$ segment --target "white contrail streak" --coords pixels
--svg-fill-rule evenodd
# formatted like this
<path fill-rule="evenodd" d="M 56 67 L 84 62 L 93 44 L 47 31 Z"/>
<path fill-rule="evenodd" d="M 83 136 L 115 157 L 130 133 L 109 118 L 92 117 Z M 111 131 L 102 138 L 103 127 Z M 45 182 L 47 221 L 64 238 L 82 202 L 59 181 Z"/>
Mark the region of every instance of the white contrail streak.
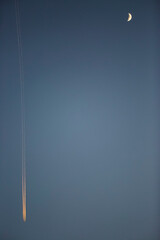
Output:
<path fill-rule="evenodd" d="M 25 113 L 24 94 L 24 75 L 23 62 L 23 58 L 22 43 L 21 38 L 20 19 L 20 14 L 18 0 L 15 0 L 16 19 L 17 33 L 18 46 L 19 64 L 20 80 L 21 98 L 21 125 L 22 143 L 22 210 L 23 220 L 25 223 L 26 219 L 26 168 L 25 149 Z"/>

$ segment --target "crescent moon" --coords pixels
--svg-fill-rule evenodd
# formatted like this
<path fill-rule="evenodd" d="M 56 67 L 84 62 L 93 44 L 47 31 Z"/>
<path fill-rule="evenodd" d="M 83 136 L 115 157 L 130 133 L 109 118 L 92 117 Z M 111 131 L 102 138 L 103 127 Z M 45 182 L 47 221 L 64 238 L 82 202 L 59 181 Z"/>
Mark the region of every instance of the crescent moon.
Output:
<path fill-rule="evenodd" d="M 127 19 L 128 22 L 131 21 L 132 17 L 131 13 L 128 13 L 128 21 Z"/>

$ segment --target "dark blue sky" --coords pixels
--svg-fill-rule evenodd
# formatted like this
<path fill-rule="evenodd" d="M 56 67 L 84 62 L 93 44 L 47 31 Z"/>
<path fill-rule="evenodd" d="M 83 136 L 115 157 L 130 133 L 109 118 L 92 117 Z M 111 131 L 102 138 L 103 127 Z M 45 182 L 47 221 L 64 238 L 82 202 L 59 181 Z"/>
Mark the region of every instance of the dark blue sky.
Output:
<path fill-rule="evenodd" d="M 23 223 L 22 219 L 21 186 L 21 117 L 19 68 L 15 10 L 14 1 L 0 1 L 0 8 L 0 240 L 73 240 L 159 240 L 159 158 L 160 154 L 159 149 L 159 92 L 160 86 L 158 68 L 159 55 L 158 50 L 158 15 L 160 10 L 158 1 L 120 1 L 84 0 L 78 1 L 20 0 L 21 30 L 23 49 L 25 91 L 26 129 L 27 198 L 27 222 Z M 128 12 L 132 12 L 133 18 L 131 22 L 127 22 Z"/>

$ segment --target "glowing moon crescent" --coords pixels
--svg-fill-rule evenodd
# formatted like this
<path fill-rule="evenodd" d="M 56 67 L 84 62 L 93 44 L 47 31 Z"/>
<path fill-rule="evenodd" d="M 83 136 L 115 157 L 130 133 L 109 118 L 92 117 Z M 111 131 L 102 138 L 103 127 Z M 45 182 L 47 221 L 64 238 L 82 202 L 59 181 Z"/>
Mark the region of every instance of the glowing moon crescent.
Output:
<path fill-rule="evenodd" d="M 128 21 L 127 19 L 128 22 L 131 21 L 132 17 L 131 13 L 128 13 Z"/>

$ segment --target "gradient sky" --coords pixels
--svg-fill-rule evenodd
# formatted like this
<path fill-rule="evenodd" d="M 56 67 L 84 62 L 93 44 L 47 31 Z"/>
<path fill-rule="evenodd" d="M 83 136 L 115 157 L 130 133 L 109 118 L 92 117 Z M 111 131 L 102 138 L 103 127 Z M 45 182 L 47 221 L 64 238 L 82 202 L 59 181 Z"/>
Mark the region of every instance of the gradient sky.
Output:
<path fill-rule="evenodd" d="M 14 1 L 0 1 L 0 240 L 150 240 L 159 240 L 159 198 L 159 159 L 160 155 L 159 146 L 160 133 L 159 122 L 160 118 L 159 105 L 159 98 L 160 82 L 158 78 L 158 41 L 159 37 L 158 16 L 160 12 L 158 1 L 124 1 L 83 0 L 79 1 L 63 0 L 24 0 L 20 0 L 21 28 L 23 49 L 25 82 L 26 136 L 27 192 L 27 222 L 23 223 L 22 216 L 21 183 L 21 121 L 19 68 L 15 10 Z M 127 22 L 128 12 L 132 12 L 133 18 L 131 22 Z"/>

